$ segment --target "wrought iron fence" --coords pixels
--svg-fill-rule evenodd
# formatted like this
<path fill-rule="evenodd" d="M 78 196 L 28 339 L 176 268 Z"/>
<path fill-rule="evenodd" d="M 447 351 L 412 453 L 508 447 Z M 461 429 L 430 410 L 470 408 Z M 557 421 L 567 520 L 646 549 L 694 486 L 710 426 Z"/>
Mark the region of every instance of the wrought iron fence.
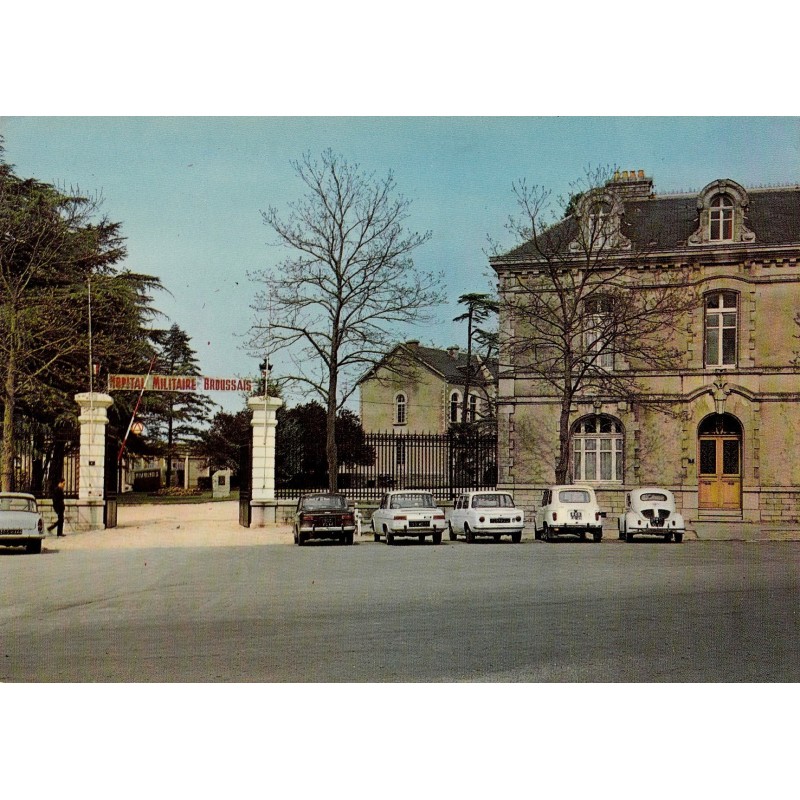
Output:
<path fill-rule="evenodd" d="M 25 418 L 18 418 L 14 424 L 14 454 L 12 466 L 11 483 L 12 491 L 31 493 L 40 498 L 50 497 L 54 486 L 62 476 L 65 481 L 65 497 L 77 497 L 79 482 L 79 442 L 77 436 L 67 432 L 55 431 L 45 424 Z"/>
<path fill-rule="evenodd" d="M 365 443 L 373 452 L 372 463 L 367 465 L 341 466 L 338 478 L 338 488 L 353 499 L 376 499 L 390 489 L 423 489 L 433 492 L 437 499 L 451 499 L 464 490 L 494 488 L 497 480 L 497 434 L 477 434 L 460 432 L 447 434 L 391 433 L 365 433 Z M 289 480 L 276 480 L 276 494 L 279 499 L 293 498 L 310 491 L 323 491 L 329 488 L 324 476 L 317 475 L 315 480 L 308 480 L 308 476 L 300 474 Z"/>

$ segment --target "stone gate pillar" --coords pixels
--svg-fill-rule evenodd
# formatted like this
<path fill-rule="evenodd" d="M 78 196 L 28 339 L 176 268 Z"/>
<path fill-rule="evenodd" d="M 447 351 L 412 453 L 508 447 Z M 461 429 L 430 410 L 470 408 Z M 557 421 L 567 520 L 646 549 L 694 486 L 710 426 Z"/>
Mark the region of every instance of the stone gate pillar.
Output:
<path fill-rule="evenodd" d="M 275 496 L 275 445 L 276 411 L 284 403 L 279 397 L 250 397 L 247 402 L 252 412 L 252 464 L 251 527 L 262 527 L 268 523 L 275 523 L 277 519 L 277 502 Z"/>
<path fill-rule="evenodd" d="M 73 527 L 78 530 L 91 530 L 103 527 L 106 427 L 108 423 L 107 409 L 113 404 L 112 398 L 106 394 L 95 392 L 88 392 L 75 395 L 75 400 L 79 404 L 81 411 L 78 421 L 80 425 L 79 495 L 76 507 L 77 519 L 73 519 Z"/>

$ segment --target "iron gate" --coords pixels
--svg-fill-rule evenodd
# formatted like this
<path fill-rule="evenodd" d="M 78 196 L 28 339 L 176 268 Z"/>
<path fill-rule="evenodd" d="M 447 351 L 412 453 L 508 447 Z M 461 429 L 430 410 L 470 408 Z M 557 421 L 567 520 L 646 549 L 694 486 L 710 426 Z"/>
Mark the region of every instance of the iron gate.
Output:
<path fill-rule="evenodd" d="M 239 525 L 243 527 L 249 528 L 251 523 L 252 513 L 251 501 L 252 495 L 252 465 L 251 444 L 245 444 L 240 447 L 239 470 Z"/>
<path fill-rule="evenodd" d="M 117 524 L 117 517 L 120 465 L 118 459 L 119 449 L 121 444 L 116 430 L 109 425 L 106 429 L 104 473 L 104 500 L 103 523 L 105 528 L 115 528 Z"/>

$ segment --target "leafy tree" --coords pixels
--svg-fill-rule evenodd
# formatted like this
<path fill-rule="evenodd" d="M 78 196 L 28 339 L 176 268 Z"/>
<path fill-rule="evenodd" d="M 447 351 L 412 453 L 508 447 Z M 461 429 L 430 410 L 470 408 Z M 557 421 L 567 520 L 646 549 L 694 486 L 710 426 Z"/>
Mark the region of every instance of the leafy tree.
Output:
<path fill-rule="evenodd" d="M 392 327 L 425 319 L 426 311 L 441 300 L 440 277 L 415 270 L 410 253 L 430 239 L 430 233 L 407 232 L 404 226 L 409 216 L 410 201 L 395 195 L 396 187 L 392 173 L 381 179 L 327 149 L 318 161 L 306 154 L 292 166 L 307 190 L 303 199 L 292 204 L 285 220 L 274 207 L 263 213 L 264 223 L 276 233 L 278 242 L 291 253 L 277 268 L 252 276 L 263 285 L 252 306 L 257 313 L 269 315 L 264 325 L 252 328 L 250 344 L 256 352 L 288 350 L 296 369 L 288 378 L 316 393 L 325 408 L 326 452 L 330 489 L 336 489 L 339 460 L 336 431 L 339 410 L 357 387 L 357 377 L 381 360 L 396 337 Z"/>
<path fill-rule="evenodd" d="M 324 428 L 327 413 L 319 402 L 312 402 L 289 409 L 281 406 L 277 412 L 278 424 L 276 430 L 276 480 L 290 486 L 330 486 L 327 455 L 324 441 L 318 432 Z M 347 408 L 338 411 L 336 432 L 339 463 L 351 466 L 373 464 L 375 456 L 374 449 L 366 443 L 363 429 L 357 416 Z"/>
<path fill-rule="evenodd" d="M 621 223 L 615 227 L 612 217 L 616 189 L 611 170 L 588 171 L 584 179 L 575 186 L 570 201 L 573 217 L 553 216 L 549 192 L 520 180 L 512 186 L 520 213 L 510 218 L 508 227 L 520 244 L 513 252 L 498 254 L 491 260 L 501 282 L 501 357 L 517 377 L 532 381 L 536 395 L 550 397 L 559 405 L 559 450 L 555 466 L 555 478 L 560 484 L 568 479 L 570 458 L 569 418 L 572 405 L 580 397 L 614 397 L 668 411 L 669 405 L 658 397 L 646 394 L 627 365 L 642 364 L 657 369 L 680 369 L 685 355 L 675 343 L 681 339 L 675 334 L 699 301 L 684 271 L 675 267 L 657 274 L 636 269 L 651 245 L 640 243 L 632 249 Z"/>
<path fill-rule="evenodd" d="M 465 379 L 461 413 L 461 424 L 465 425 L 468 421 L 468 398 L 481 368 L 485 363 L 496 342 L 496 336 L 494 331 L 483 329 L 477 326 L 485 322 L 499 311 L 499 301 L 495 298 L 484 293 L 468 293 L 458 297 L 458 303 L 466 306 L 467 310 L 455 318 L 455 322 L 467 321 L 467 360 L 465 370 Z M 479 359 L 477 364 L 473 360 L 473 352 L 476 344 L 484 346 L 487 351 L 483 359 Z"/>
<path fill-rule="evenodd" d="M 166 461 L 166 486 L 171 486 L 172 460 L 179 445 L 195 443 L 200 439 L 203 424 L 208 421 L 211 409 L 216 405 L 206 395 L 193 392 L 155 392 L 147 395 L 142 407 L 142 416 L 147 422 L 150 438 L 159 438 L 163 442 Z M 168 329 L 152 331 L 151 336 L 156 351 L 153 374 L 196 376 L 201 375 L 194 349 L 190 346 L 190 337 L 176 323 Z"/>
<path fill-rule="evenodd" d="M 234 413 L 221 411 L 216 413 L 212 419 L 208 428 L 200 432 L 197 443 L 193 447 L 194 454 L 204 458 L 212 473 L 220 469 L 231 469 L 234 474 L 238 474 L 240 450 L 241 446 L 249 442 L 252 435 L 252 412 L 247 408 Z"/>
<path fill-rule="evenodd" d="M 116 266 L 126 253 L 118 224 L 98 215 L 98 202 L 75 191 L 66 192 L 36 180 L 19 178 L 4 160 L 0 141 L 0 361 L 3 379 L 0 397 L 3 413 L 0 467 L 2 490 L 10 488 L 15 447 L 15 417 L 20 411 L 34 419 L 56 425 L 75 426 L 74 394 L 89 388 L 89 333 L 88 326 L 89 284 L 94 284 L 94 299 L 99 309 L 116 311 L 112 316 L 101 313 L 96 319 L 94 356 L 110 362 L 130 361 L 143 337 L 121 337 L 120 330 L 136 328 L 148 312 L 149 292 L 160 285 L 156 278 L 116 270 Z"/>

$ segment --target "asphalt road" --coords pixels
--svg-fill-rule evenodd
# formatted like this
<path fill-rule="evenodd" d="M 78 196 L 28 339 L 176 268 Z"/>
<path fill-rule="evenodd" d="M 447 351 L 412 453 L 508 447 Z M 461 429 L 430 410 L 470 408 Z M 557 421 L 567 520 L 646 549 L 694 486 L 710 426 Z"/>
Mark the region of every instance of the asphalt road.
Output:
<path fill-rule="evenodd" d="M 306 546 L 172 547 L 51 552 L 36 557 L 9 550 L 0 552 L 0 680 L 48 682 L 485 682 L 723 682 L 800 681 L 800 543 L 689 542 L 679 545 L 645 541 L 635 542 L 477 543 L 379 545 L 365 538 L 352 547 L 325 544 Z"/>

